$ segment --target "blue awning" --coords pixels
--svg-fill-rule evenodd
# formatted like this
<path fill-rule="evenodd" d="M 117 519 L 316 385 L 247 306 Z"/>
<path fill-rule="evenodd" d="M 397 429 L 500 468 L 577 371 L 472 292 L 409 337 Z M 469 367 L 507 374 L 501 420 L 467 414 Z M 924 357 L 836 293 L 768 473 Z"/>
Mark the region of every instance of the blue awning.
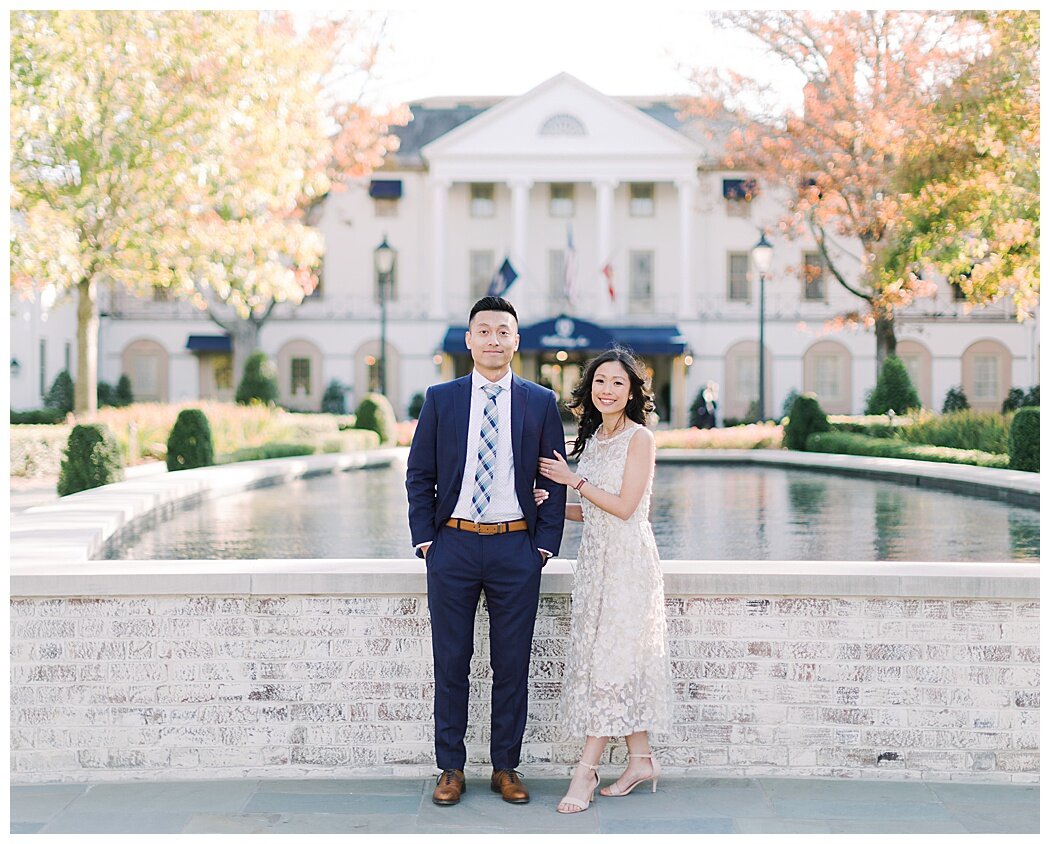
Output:
<path fill-rule="evenodd" d="M 687 344 L 675 325 L 642 326 L 598 325 L 592 322 L 563 315 L 519 329 L 520 340 L 519 351 L 526 352 L 555 351 L 581 351 L 587 353 L 597 353 L 616 344 L 626 346 L 640 355 L 679 355 L 685 352 Z M 467 329 L 466 325 L 449 327 L 442 344 L 443 351 L 456 354 L 468 354 L 463 338 Z"/>
<path fill-rule="evenodd" d="M 402 195 L 402 180 L 381 180 L 375 179 L 370 181 L 369 194 L 372 198 L 399 199 Z"/>
<path fill-rule="evenodd" d="M 186 348 L 191 351 L 198 352 L 228 352 L 232 350 L 231 341 L 229 335 L 190 335 L 187 341 Z"/>

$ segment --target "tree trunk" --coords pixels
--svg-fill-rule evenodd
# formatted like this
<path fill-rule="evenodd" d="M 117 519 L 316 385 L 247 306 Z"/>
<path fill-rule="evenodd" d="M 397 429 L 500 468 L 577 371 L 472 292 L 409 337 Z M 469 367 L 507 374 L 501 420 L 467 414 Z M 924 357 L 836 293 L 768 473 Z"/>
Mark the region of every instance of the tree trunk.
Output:
<path fill-rule="evenodd" d="M 887 357 L 896 355 L 897 339 L 895 333 L 894 316 L 875 316 L 875 329 L 877 344 L 877 365 L 876 380 L 880 373 Z"/>
<path fill-rule="evenodd" d="M 239 385 L 244 373 L 244 366 L 249 356 L 258 348 L 261 325 L 251 320 L 236 320 L 227 324 L 226 328 L 231 337 L 232 351 L 232 360 L 235 388 Z"/>
<path fill-rule="evenodd" d="M 78 417 L 93 414 L 97 409 L 97 359 L 99 326 L 100 322 L 97 303 L 97 282 L 93 276 L 77 282 L 78 297 L 77 312 L 77 373 L 74 390 L 74 412 Z"/>

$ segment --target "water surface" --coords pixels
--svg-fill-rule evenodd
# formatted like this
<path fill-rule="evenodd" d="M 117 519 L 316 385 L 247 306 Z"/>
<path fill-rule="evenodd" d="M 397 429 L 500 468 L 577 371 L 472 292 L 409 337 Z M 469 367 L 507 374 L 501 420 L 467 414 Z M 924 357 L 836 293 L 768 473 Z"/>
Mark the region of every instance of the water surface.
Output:
<path fill-rule="evenodd" d="M 663 559 L 994 561 L 1037 561 L 1039 552 L 1039 510 L 964 495 L 895 483 L 802 470 L 742 465 L 658 464 L 650 516 Z M 387 467 L 330 474 L 228 496 L 145 521 L 141 526 L 116 536 L 103 556 L 114 559 L 406 558 L 413 553 L 408 527 L 403 463 Z M 560 557 L 576 557 L 582 525 L 568 521 Z"/>

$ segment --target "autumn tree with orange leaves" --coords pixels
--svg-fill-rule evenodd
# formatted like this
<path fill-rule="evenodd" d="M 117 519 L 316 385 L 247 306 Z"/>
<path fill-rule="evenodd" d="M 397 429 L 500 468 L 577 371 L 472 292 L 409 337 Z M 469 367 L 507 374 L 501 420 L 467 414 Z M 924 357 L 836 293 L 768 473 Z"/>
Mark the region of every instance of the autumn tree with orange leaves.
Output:
<path fill-rule="evenodd" d="M 278 302 L 298 302 L 313 288 L 324 244 L 304 218 L 308 209 L 343 181 L 378 166 L 397 140 L 388 135 L 389 125 L 406 120 L 404 114 L 378 115 L 357 103 L 340 102 L 329 85 L 362 35 L 351 17 L 325 18 L 300 35 L 288 15 L 247 12 L 47 11 L 15 11 L 11 17 L 11 273 L 13 287 L 29 294 L 47 284 L 76 293 L 78 319 L 75 411 L 90 414 L 96 405 L 99 286 L 110 285 L 143 294 L 160 287 L 194 302 L 233 334 L 236 364 L 255 343 L 258 327 Z M 376 51 L 366 45 L 356 72 L 367 74 Z"/>
<path fill-rule="evenodd" d="M 931 120 L 944 85 L 957 77 L 977 54 L 984 28 L 975 19 L 944 13 L 881 11 L 819 12 L 775 11 L 727 11 L 713 16 L 716 26 L 749 34 L 796 73 L 805 89 L 801 113 L 782 109 L 769 86 L 747 76 L 719 69 L 698 69 L 692 77 L 702 94 L 691 103 L 690 111 L 728 129 L 724 166 L 746 169 L 785 192 L 787 212 L 780 221 L 780 232 L 789 237 L 813 236 L 832 276 L 866 306 L 842 317 L 875 328 L 878 367 L 896 348 L 894 314 L 933 287 L 913 272 L 888 275 L 877 271 L 883 251 L 892 243 L 901 212 L 901 198 L 895 189 L 898 169 L 918 127 Z M 843 245 L 859 241 L 861 255 L 851 258 Z"/>

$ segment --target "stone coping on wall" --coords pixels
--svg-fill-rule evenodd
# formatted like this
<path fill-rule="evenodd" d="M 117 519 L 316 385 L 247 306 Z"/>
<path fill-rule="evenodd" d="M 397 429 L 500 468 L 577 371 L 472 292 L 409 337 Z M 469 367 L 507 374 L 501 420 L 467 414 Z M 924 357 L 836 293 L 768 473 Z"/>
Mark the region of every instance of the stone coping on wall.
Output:
<path fill-rule="evenodd" d="M 10 577 L 11 597 L 181 595 L 375 595 L 426 594 L 425 562 L 415 559 L 270 559 L 266 560 L 97 560 L 80 562 L 21 564 Z M 663 562 L 665 589 L 667 595 L 845 596 L 1039 599 L 1039 567 L 1031 563 L 970 563 L 809 561 L 711 561 L 667 560 Z M 540 586 L 544 594 L 569 594 L 572 590 L 572 561 L 555 559 L 546 566 Z"/>

